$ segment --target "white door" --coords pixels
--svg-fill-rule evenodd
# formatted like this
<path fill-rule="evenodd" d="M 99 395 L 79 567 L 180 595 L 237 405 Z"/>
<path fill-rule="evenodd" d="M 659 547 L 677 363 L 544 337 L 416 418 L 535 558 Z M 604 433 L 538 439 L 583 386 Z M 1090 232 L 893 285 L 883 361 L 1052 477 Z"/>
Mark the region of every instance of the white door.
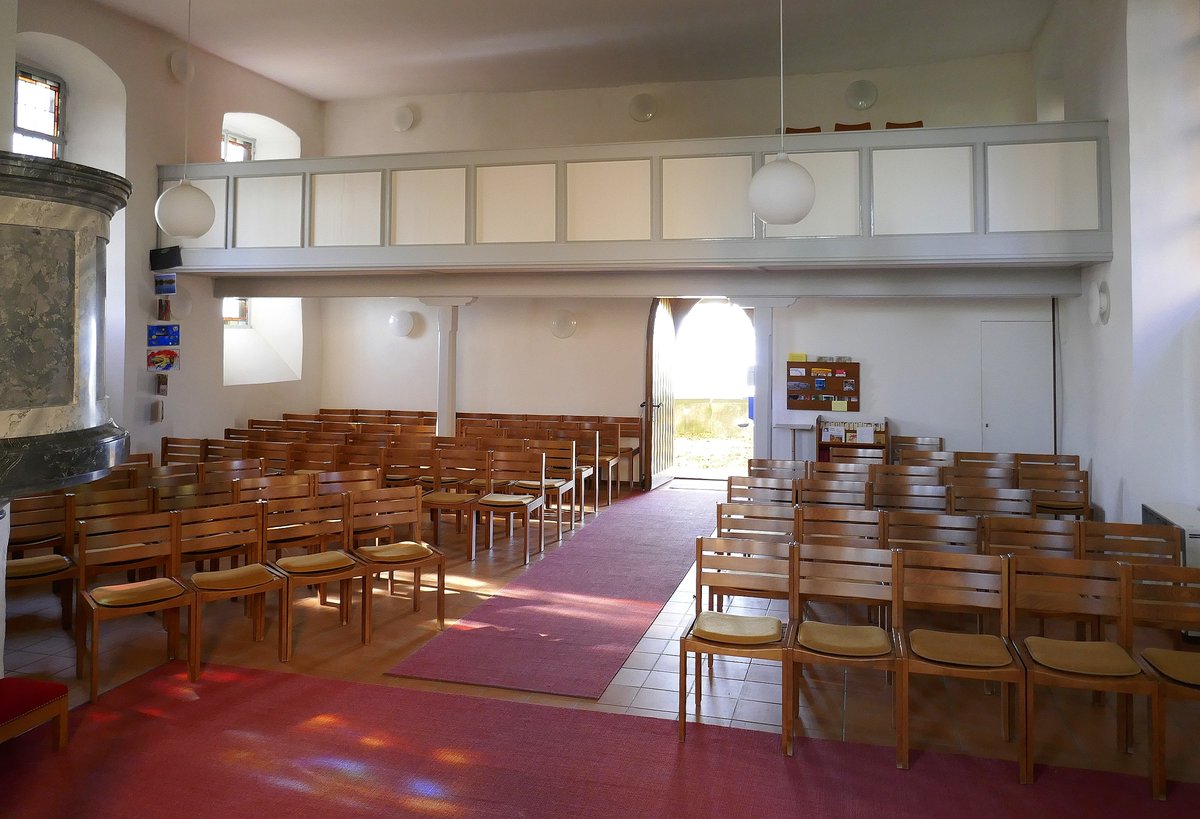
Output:
<path fill-rule="evenodd" d="M 982 321 L 981 326 L 981 450 L 991 452 L 1054 453 L 1053 333 L 1051 321 Z"/>

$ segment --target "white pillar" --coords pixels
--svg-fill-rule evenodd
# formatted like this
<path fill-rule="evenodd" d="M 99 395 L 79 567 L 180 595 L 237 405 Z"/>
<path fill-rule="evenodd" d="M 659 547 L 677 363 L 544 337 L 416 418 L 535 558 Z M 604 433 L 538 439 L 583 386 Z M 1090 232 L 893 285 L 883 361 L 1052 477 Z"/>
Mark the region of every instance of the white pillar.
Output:
<path fill-rule="evenodd" d="M 15 106 L 15 40 L 17 24 L 17 0 L 0 0 L 0 71 L 4 71 L 8 81 L 0 82 L 0 111 L 7 112 L 5 116 L 10 123 Z M 0 677 L 4 676 L 4 653 L 6 626 L 6 603 L 5 584 L 7 551 L 10 529 L 8 499 L 0 499 Z M 0 131 L 0 148 L 12 150 L 12 129 L 7 127 Z"/>
<path fill-rule="evenodd" d="M 5 588 L 7 553 L 11 526 L 10 513 L 10 505 L 8 499 L 0 499 L 0 678 L 4 677 L 4 656 L 6 625 L 6 605 Z"/>
<path fill-rule="evenodd" d="M 462 298 L 422 298 L 422 304 L 438 308 L 438 398 L 436 431 L 438 436 L 454 436 L 457 408 L 457 346 L 458 312 L 460 306 L 468 305 L 475 301 L 475 297 Z"/>
<path fill-rule="evenodd" d="M 753 324 L 755 333 L 755 370 L 754 383 L 755 393 L 754 445 L 753 458 L 773 458 L 774 407 L 773 388 L 775 372 L 773 341 L 774 309 L 790 307 L 796 299 L 780 298 L 750 298 L 736 300 L 740 307 L 754 308 Z"/>

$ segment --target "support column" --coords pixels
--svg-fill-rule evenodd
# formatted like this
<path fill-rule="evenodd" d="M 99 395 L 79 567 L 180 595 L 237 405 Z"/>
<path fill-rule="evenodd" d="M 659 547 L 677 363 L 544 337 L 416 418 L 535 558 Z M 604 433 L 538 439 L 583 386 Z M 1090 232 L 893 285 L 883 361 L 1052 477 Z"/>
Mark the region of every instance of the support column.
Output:
<path fill-rule="evenodd" d="M 8 500 L 0 497 L 0 558 L 5 558 L 0 560 L 0 678 L 4 678 L 4 657 L 6 626 L 6 599 L 5 595 L 6 567 L 6 559 L 10 534 L 11 521 L 10 516 L 11 508 Z"/>
<path fill-rule="evenodd" d="M 773 341 L 774 309 L 790 307 L 797 300 L 785 298 L 750 298 L 736 300 L 737 306 L 754 308 L 753 323 L 755 334 L 755 362 L 754 387 L 755 409 L 753 458 L 773 458 L 774 408 L 773 387 L 775 372 Z"/>
<path fill-rule="evenodd" d="M 461 298 L 422 298 L 422 304 L 438 308 L 438 397 L 436 434 L 440 436 L 454 436 L 456 429 L 457 397 L 457 336 L 459 307 L 468 305 L 475 301 L 475 297 Z"/>

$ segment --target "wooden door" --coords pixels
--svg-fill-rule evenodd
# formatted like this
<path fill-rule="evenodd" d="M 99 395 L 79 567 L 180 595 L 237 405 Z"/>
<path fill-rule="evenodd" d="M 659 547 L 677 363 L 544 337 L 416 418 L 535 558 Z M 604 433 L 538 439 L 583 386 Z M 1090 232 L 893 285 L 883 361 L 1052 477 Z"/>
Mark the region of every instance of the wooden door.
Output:
<path fill-rule="evenodd" d="M 674 478 L 674 408 L 673 377 L 676 334 L 670 302 L 664 299 L 656 299 L 650 314 L 648 333 L 646 379 L 646 400 L 643 406 L 643 438 L 646 451 L 643 455 L 642 486 L 647 489 L 655 488 Z"/>

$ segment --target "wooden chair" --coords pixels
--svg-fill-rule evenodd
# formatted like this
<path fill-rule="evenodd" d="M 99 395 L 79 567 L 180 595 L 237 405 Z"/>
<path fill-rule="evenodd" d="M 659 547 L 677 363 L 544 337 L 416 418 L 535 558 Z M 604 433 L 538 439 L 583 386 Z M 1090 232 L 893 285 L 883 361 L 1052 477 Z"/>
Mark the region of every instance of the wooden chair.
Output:
<path fill-rule="evenodd" d="M 815 619 L 814 609 L 809 604 L 814 602 L 833 603 L 842 608 L 859 605 L 883 609 L 890 608 L 892 602 L 893 552 L 887 549 L 821 545 L 806 540 L 796 544 L 794 599 L 791 609 L 796 613 L 788 660 L 793 666 L 790 675 L 786 675 L 783 695 L 788 721 L 792 725 L 799 706 L 799 685 L 805 665 L 832 665 L 848 669 L 875 669 L 893 674 L 900 670 L 902 656 L 889 630 L 873 625 Z M 907 729 L 899 723 L 907 714 L 901 703 L 902 687 L 894 685 L 893 712 L 898 735 Z M 790 729 L 785 737 L 787 753 L 791 753 L 792 737 Z"/>
<path fill-rule="evenodd" d="M 82 521 L 130 515 L 148 514 L 153 512 L 153 489 L 148 486 L 128 489 L 102 489 L 90 491 L 81 488 L 76 492 L 70 492 L 65 495 L 63 512 L 64 518 L 65 554 L 76 555 L 75 537 L 78 522 Z"/>
<path fill-rule="evenodd" d="M 101 623 L 113 619 L 161 611 L 166 625 L 168 660 L 175 660 L 180 638 L 180 609 L 196 606 L 195 595 L 181 578 L 178 545 L 179 530 L 176 512 L 113 516 L 79 522 L 77 529 L 77 557 L 80 569 L 79 615 L 76 619 L 76 676 L 82 679 L 84 665 L 88 668 L 89 698 L 94 703 L 98 697 Z M 87 588 L 88 578 L 115 571 L 125 571 L 131 567 L 156 569 L 159 577 L 128 583 Z M 198 673 L 198 643 L 195 632 L 189 634 L 187 654 L 189 679 L 196 681 Z"/>
<path fill-rule="evenodd" d="M 10 531 L 7 554 L 21 559 L 26 551 L 62 550 L 67 544 L 65 511 L 66 493 L 54 493 L 28 496 L 12 499 L 9 513 Z"/>
<path fill-rule="evenodd" d="M 1007 557 L 970 554 L 901 550 L 894 553 L 893 624 L 902 660 L 896 680 L 900 713 L 897 722 L 897 767 L 909 768 L 910 728 L 910 681 L 914 674 L 977 680 L 1001 685 L 1001 727 L 1004 740 L 1014 739 L 1012 706 L 1015 702 L 1019 778 L 1022 783 L 1030 782 L 1029 746 L 1025 742 L 1026 671 L 1011 645 L 1010 574 Z M 994 634 L 909 628 L 907 615 L 911 609 L 948 609 L 979 614 L 979 620 L 997 624 Z"/>
<path fill-rule="evenodd" d="M 65 535 L 65 494 L 52 494 L 13 499 L 10 508 L 10 539 L 6 556 L 6 588 L 10 590 L 26 586 L 49 584 L 56 588 L 59 597 L 62 627 L 69 631 L 72 627 L 78 568 L 68 549 L 68 540 Z M 40 552 L 31 555 L 27 552 Z"/>
<path fill-rule="evenodd" d="M 1088 471 L 1059 466 L 1034 466 L 1020 465 L 1018 469 L 1018 488 L 1031 490 L 1034 514 L 1050 514 L 1056 517 L 1064 515 L 1086 520 L 1092 517 L 1089 476 Z"/>
<path fill-rule="evenodd" d="M 556 540 L 561 542 L 562 536 L 564 498 L 570 496 L 569 517 L 569 528 L 573 531 L 575 524 L 575 508 L 577 504 L 576 489 L 576 450 L 574 441 L 565 439 L 524 439 L 529 451 L 540 452 L 545 455 L 544 489 L 546 501 L 545 511 L 549 509 L 550 501 L 554 501 L 556 532 Z M 520 489 L 538 490 L 537 486 L 532 484 L 525 486 L 520 481 L 514 485 Z"/>
<path fill-rule="evenodd" d="M 914 484 L 903 477 L 883 478 L 872 482 L 872 506 L 876 509 L 945 513 L 948 508 L 948 488 L 943 485 Z"/>
<path fill-rule="evenodd" d="M 818 480 L 856 481 L 866 484 L 869 480 L 869 463 L 815 462 L 810 463 L 809 479 Z"/>
<path fill-rule="evenodd" d="M 768 477 L 797 480 L 809 477 L 809 462 L 805 460 L 757 458 L 750 458 L 747 463 L 747 474 L 752 477 Z"/>
<path fill-rule="evenodd" d="M 797 503 L 806 506 L 827 506 L 860 509 L 870 509 L 873 488 L 870 482 L 847 481 L 814 479 L 798 480 Z"/>
<path fill-rule="evenodd" d="M 249 443 L 245 440 L 231 440 L 209 438 L 205 440 L 204 455 L 205 462 L 224 461 L 240 461 L 248 458 Z"/>
<path fill-rule="evenodd" d="M 871 130 L 871 122 L 851 123 L 847 123 L 835 122 L 834 132 L 853 131 L 867 131 Z"/>
<path fill-rule="evenodd" d="M 197 663 L 201 661 L 199 650 L 204 606 L 209 602 L 246 597 L 252 624 L 252 640 L 259 642 L 265 639 L 265 600 L 269 592 L 277 592 L 279 618 L 277 651 L 281 662 L 286 661 L 286 636 L 291 630 L 286 578 L 268 568 L 265 562 L 265 504 L 256 502 L 187 509 L 179 511 L 179 558 L 181 562 L 215 561 L 223 557 L 231 557 L 231 569 L 194 572 L 186 581 L 196 597 L 189 628 L 198 644 Z"/>
<path fill-rule="evenodd" d="M 1015 453 L 1016 468 L 1027 467 L 1043 467 L 1047 466 L 1058 467 L 1074 470 L 1080 470 L 1080 459 L 1078 455 L 1055 453 Z"/>
<path fill-rule="evenodd" d="M 954 453 L 950 451 L 932 451 L 912 449 L 903 449 L 898 452 L 898 465 L 943 467 L 952 466 L 954 462 Z"/>
<path fill-rule="evenodd" d="M 620 434 L 618 426 L 595 423 L 581 424 L 580 431 L 595 433 L 597 443 L 593 445 L 590 441 L 581 454 L 586 456 L 597 465 L 597 489 L 599 485 L 599 476 L 603 474 L 606 490 L 606 505 L 612 506 L 613 498 L 613 486 L 616 482 L 618 495 L 620 491 Z"/>
<path fill-rule="evenodd" d="M 887 521 L 887 547 L 909 551 L 929 551 L 974 554 L 980 553 L 981 533 L 982 525 L 977 517 L 969 515 L 953 515 L 933 513 L 898 511 L 889 511 Z"/>
<path fill-rule="evenodd" d="M 550 439 L 572 441 L 575 446 L 575 483 L 579 496 L 579 522 L 584 523 L 587 507 L 587 484 L 590 477 L 593 481 L 593 509 L 597 514 L 599 510 L 600 476 L 599 433 L 594 430 L 579 430 L 563 428 L 556 426 L 542 430 L 539 436 L 531 437 L 531 441 Z"/>
<path fill-rule="evenodd" d="M 923 120 L 914 120 L 916 121 L 899 122 L 887 121 L 885 124 L 885 129 L 894 129 L 917 128 L 923 127 Z"/>
<path fill-rule="evenodd" d="M 382 488 L 382 471 L 377 468 L 364 469 L 318 472 L 314 477 L 314 483 L 315 493 L 319 495 L 334 494 Z"/>
<path fill-rule="evenodd" d="M 430 566 L 436 570 L 436 615 L 439 629 L 444 627 L 445 613 L 445 556 L 421 539 L 421 489 L 414 485 L 356 491 L 350 493 L 350 554 L 366 565 L 372 577 L 379 574 L 387 574 L 389 596 L 395 594 L 394 571 L 405 570 L 413 572 L 413 611 L 420 611 L 422 570 Z"/>
<path fill-rule="evenodd" d="M 955 451 L 955 465 L 997 466 L 1008 467 L 1016 470 L 1016 453 L 999 453 L 975 451 Z"/>
<path fill-rule="evenodd" d="M 493 517 L 498 514 L 507 517 L 521 515 L 523 526 L 523 564 L 527 565 L 529 561 L 529 531 L 536 511 L 536 519 L 539 529 L 539 553 L 543 553 L 545 546 L 545 506 L 546 455 L 541 452 L 514 452 L 499 451 L 491 453 L 487 471 L 488 490 L 478 501 L 477 507 L 479 512 L 488 514 L 488 548 L 491 549 L 493 536 L 492 525 Z M 515 491 L 501 492 L 496 489 L 510 487 Z"/>
<path fill-rule="evenodd" d="M 873 464 L 884 464 L 886 452 L 881 448 L 833 447 L 830 450 L 830 462 L 834 463 Z"/>
<path fill-rule="evenodd" d="M 134 470 L 134 486 L 141 487 L 147 487 L 196 483 L 200 481 L 200 461 L 180 462 L 156 467 L 140 467 Z"/>
<path fill-rule="evenodd" d="M 390 443 L 390 436 L 380 435 L 380 441 L 371 443 L 366 442 L 360 443 L 352 442 L 338 446 L 335 450 L 335 470 L 340 471 L 352 469 L 359 469 L 382 468 L 382 461 L 385 449 Z"/>
<path fill-rule="evenodd" d="M 791 506 L 796 503 L 796 480 L 791 478 L 748 476 L 728 476 L 727 481 L 727 502 L 736 503 L 770 503 Z"/>
<path fill-rule="evenodd" d="M 62 683 L 30 677 L 10 677 L 0 678 L 0 744 L 49 721 L 54 720 L 52 747 L 55 751 L 62 750 L 68 744 L 68 687 Z"/>
<path fill-rule="evenodd" d="M 159 463 L 164 466 L 185 463 L 195 464 L 204 461 L 205 439 L 199 438 L 190 438 L 168 437 L 164 436 L 161 440 L 160 459 Z"/>
<path fill-rule="evenodd" d="M 240 478 L 233 481 L 233 504 L 256 500 L 268 500 L 286 498 L 300 498 L 315 495 L 314 479 L 312 474 L 285 474 L 283 475 L 269 475 L 259 478 Z"/>
<path fill-rule="evenodd" d="M 975 464 L 967 464 L 957 465 L 953 464 L 942 468 L 940 483 L 953 486 L 966 486 L 1017 489 L 1017 478 L 1015 468 L 1003 466 L 991 466 Z"/>
<path fill-rule="evenodd" d="M 814 506 L 801 506 L 796 509 L 795 540 L 799 543 L 869 548 L 886 548 L 888 514 L 884 511 Z"/>
<path fill-rule="evenodd" d="M 716 512 L 717 521 L 713 536 L 718 538 L 767 540 L 787 543 L 795 540 L 795 508 L 789 505 L 750 503 L 726 503 L 717 503 Z"/>
<path fill-rule="evenodd" d="M 238 441 L 266 441 L 265 430 L 258 429 L 242 428 L 232 427 L 224 429 L 223 436 L 225 440 Z M 246 451 L 249 453 L 249 446 Z"/>
<path fill-rule="evenodd" d="M 948 511 L 952 514 L 972 514 L 978 516 L 1008 516 L 1031 517 L 1033 512 L 1031 490 L 996 488 L 970 484 L 964 485 L 950 484 Z"/>
<path fill-rule="evenodd" d="M 323 430 L 319 431 L 304 431 L 304 443 L 315 444 L 337 447 L 348 443 L 349 433 L 343 432 L 331 432 Z"/>
<path fill-rule="evenodd" d="M 1080 554 L 1080 531 L 1077 522 L 1007 516 L 985 516 L 983 520 L 982 551 L 987 554 L 1029 554 L 1043 557 L 1066 558 L 1078 558 Z"/>
<path fill-rule="evenodd" d="M 216 461 L 208 461 L 199 465 L 198 474 L 201 483 L 213 480 L 222 480 L 231 481 L 238 478 L 249 477 L 262 477 L 265 473 L 265 466 L 261 459 L 240 458 L 236 459 Z"/>
<path fill-rule="evenodd" d="M 423 496 L 422 505 L 429 511 L 433 524 L 433 543 L 439 545 L 440 518 L 443 511 L 454 511 L 460 524 L 465 515 L 468 524 L 468 558 L 474 561 L 476 552 L 476 531 L 475 520 L 479 501 L 484 492 L 473 488 L 471 482 L 481 478 L 486 481 L 491 457 L 489 453 L 477 450 L 451 448 L 434 450 L 433 490 Z M 492 543 L 489 536 L 488 547 Z"/>
<path fill-rule="evenodd" d="M 937 436 L 905 436 L 892 434 L 889 439 L 889 452 L 888 463 L 897 464 L 901 462 L 903 453 L 923 451 L 927 452 L 944 451 L 945 447 L 944 438 Z"/>
<path fill-rule="evenodd" d="M 248 447 L 248 457 L 262 459 L 264 466 L 264 473 L 268 475 L 286 474 L 290 456 L 291 443 L 281 441 L 251 440 Z"/>
<path fill-rule="evenodd" d="M 908 483 L 926 485 L 941 485 L 940 469 L 935 466 L 926 466 L 906 464 L 870 464 L 868 474 L 869 479 L 873 484 L 885 480 L 902 480 Z"/>
<path fill-rule="evenodd" d="M 1153 564 L 1171 566 L 1181 565 L 1184 545 L 1184 531 L 1177 526 L 1128 523 L 1114 523 L 1085 520 L 1080 525 L 1080 557 L 1084 559 L 1121 561 L 1132 564 Z"/>
<path fill-rule="evenodd" d="M 267 562 L 268 567 L 286 578 L 286 606 L 293 606 L 297 588 L 316 585 L 320 602 L 325 603 L 324 585 L 333 581 L 339 584 L 338 608 L 341 626 L 349 623 L 351 602 L 351 585 L 355 578 L 361 578 L 361 642 L 369 644 L 371 634 L 372 586 L 370 568 L 349 554 L 349 501 L 347 495 L 326 495 L 300 498 L 285 498 L 264 501 L 265 550 L 279 552 L 281 556 Z M 291 660 L 294 647 L 294 617 L 288 616 L 292 626 L 285 635 L 284 662 Z M 304 554 L 283 556 L 283 551 L 292 548 L 304 549 Z"/>
<path fill-rule="evenodd" d="M 382 451 L 379 462 L 384 486 L 393 487 L 415 485 L 430 489 L 434 487 L 435 451 L 432 447 L 423 448 L 390 447 Z"/>
<path fill-rule="evenodd" d="M 1181 630 L 1200 630 L 1200 568 L 1147 563 L 1132 564 L 1130 602 L 1132 625 L 1170 631 L 1173 639 L 1177 639 Z M 1200 700 L 1200 652 L 1155 646 L 1141 649 L 1139 660 L 1143 670 L 1157 685 L 1159 707 L 1151 712 L 1151 736 L 1157 738 L 1151 749 L 1153 766 L 1161 775 L 1152 782 L 1155 798 L 1166 798 L 1166 701 L 1170 699 Z"/>
<path fill-rule="evenodd" d="M 1117 693 L 1118 748 L 1129 751 L 1132 746 L 1130 696 L 1141 695 L 1148 697 L 1150 720 L 1150 778 L 1154 797 L 1165 798 L 1160 784 L 1165 782 L 1162 756 L 1153 750 L 1162 747 L 1161 724 L 1152 717 L 1162 709 L 1159 686 L 1130 655 L 1132 635 L 1131 602 L 1132 566 L 1125 563 L 1018 555 L 1014 556 L 1010 622 L 1015 625 L 1021 612 L 1047 613 L 1079 620 L 1097 618 L 1116 624 L 1116 641 L 1061 640 L 1034 635 L 1013 642 L 1027 673 L 1026 728 L 1027 757 L 1031 772 L 1034 763 L 1036 696 L 1037 686 L 1045 686 Z"/>
<path fill-rule="evenodd" d="M 680 742 L 685 741 L 689 654 L 694 655 L 694 718 L 699 721 L 702 710 L 702 654 L 728 656 L 777 661 L 783 666 L 784 691 L 791 690 L 791 665 L 788 654 L 791 641 L 789 625 L 793 618 L 790 582 L 794 569 L 791 546 L 781 542 L 743 539 L 735 541 L 697 537 L 695 617 L 679 639 L 679 688 L 678 717 Z M 710 601 L 732 594 L 788 600 L 789 617 L 786 623 L 777 617 L 734 614 L 701 608 L 706 588 Z M 785 698 L 782 710 L 781 746 L 785 752 L 790 752 L 793 711 L 788 710 Z"/>
<path fill-rule="evenodd" d="M 301 474 L 334 471 L 336 459 L 336 445 L 302 442 L 292 444 L 289 448 L 289 458 L 285 472 L 289 474 Z"/>
<path fill-rule="evenodd" d="M 158 512 L 233 504 L 233 480 L 210 479 L 202 483 L 153 487 L 153 498 L 152 511 Z"/>

